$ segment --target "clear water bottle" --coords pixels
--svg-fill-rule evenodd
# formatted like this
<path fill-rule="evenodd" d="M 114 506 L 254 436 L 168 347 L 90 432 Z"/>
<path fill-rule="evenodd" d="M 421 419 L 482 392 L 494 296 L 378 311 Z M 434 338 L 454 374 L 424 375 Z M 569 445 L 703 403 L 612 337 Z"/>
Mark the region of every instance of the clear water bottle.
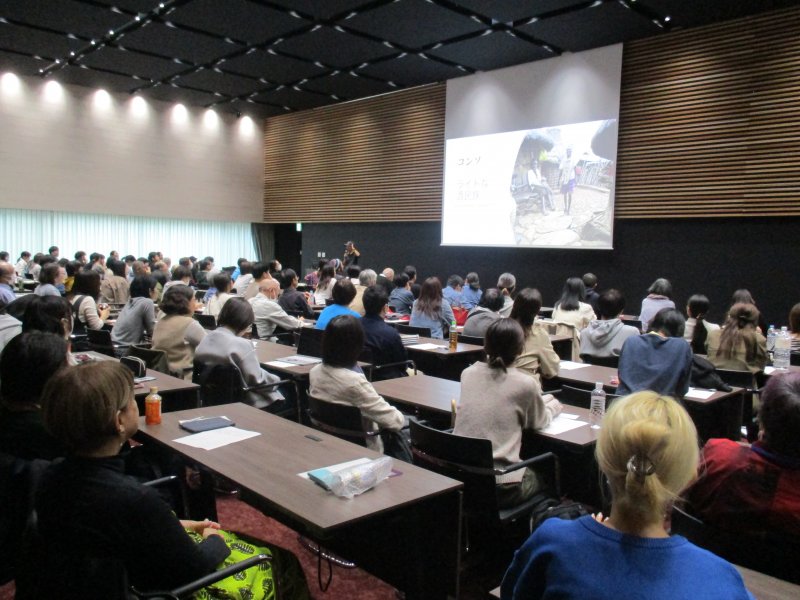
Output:
<path fill-rule="evenodd" d="M 604 391 L 602 382 L 596 382 L 595 389 L 591 391 L 590 412 L 590 418 L 591 428 L 598 429 L 601 427 L 601 423 L 605 413 L 606 399 L 606 392 Z"/>
<path fill-rule="evenodd" d="M 775 344 L 777 333 L 776 329 L 774 325 L 770 325 L 766 337 L 766 347 L 768 354 L 774 351 Z"/>
<path fill-rule="evenodd" d="M 777 335 L 775 340 L 773 366 L 778 369 L 789 369 L 790 364 L 791 344 L 791 338 L 787 327 L 783 326 Z"/>

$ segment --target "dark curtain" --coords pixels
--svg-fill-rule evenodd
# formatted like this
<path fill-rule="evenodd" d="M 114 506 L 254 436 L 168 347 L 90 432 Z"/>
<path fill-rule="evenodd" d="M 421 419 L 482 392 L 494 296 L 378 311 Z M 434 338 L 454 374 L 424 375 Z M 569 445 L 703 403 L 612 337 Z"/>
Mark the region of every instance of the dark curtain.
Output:
<path fill-rule="evenodd" d="M 257 252 L 257 261 L 268 261 L 273 259 L 275 255 L 275 233 L 273 224 L 259 223 L 251 223 L 251 230 L 253 238 L 253 242 Z"/>

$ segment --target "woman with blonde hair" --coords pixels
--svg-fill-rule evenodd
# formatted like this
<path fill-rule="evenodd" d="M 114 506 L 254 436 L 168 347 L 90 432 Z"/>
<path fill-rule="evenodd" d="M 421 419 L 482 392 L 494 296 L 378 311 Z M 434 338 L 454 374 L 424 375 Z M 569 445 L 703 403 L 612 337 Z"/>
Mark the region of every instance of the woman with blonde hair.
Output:
<path fill-rule="evenodd" d="M 609 599 L 635 596 L 654 600 L 682 598 L 752 599 L 735 568 L 724 560 L 692 544 L 680 536 L 670 536 L 664 528 L 665 515 L 676 498 L 696 476 L 699 453 L 695 426 L 685 409 L 671 398 L 645 390 L 613 402 L 603 421 L 596 447 L 596 458 L 611 490 L 612 505 L 610 518 L 586 516 L 574 521 L 547 519 L 517 552 L 502 584 L 501 598 Z"/>
<path fill-rule="evenodd" d="M 732 306 L 729 312 L 727 320 L 722 330 L 709 331 L 706 342 L 708 358 L 717 368 L 757 372 L 762 370 L 767 363 L 766 340 L 758 331 L 759 311 L 753 304 L 739 303 Z"/>

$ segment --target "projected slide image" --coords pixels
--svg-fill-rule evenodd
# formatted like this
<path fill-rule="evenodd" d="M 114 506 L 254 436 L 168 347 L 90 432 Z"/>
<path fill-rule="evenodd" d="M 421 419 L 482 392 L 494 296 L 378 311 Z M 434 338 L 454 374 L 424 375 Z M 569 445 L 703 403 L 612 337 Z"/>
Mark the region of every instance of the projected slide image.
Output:
<path fill-rule="evenodd" d="M 486 245 L 544 247 L 612 248 L 613 196 L 617 133 L 617 120 L 588 122 L 447 140 L 443 212 L 443 243 L 457 245 Z"/>

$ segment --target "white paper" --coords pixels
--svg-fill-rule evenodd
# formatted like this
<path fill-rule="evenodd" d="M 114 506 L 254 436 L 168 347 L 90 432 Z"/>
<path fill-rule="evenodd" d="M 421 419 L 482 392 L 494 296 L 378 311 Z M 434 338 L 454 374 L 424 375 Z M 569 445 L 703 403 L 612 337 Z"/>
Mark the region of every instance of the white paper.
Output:
<path fill-rule="evenodd" d="M 341 470 L 347 469 L 351 467 L 370 462 L 371 459 L 365 457 L 363 458 L 357 459 L 350 461 L 329 466 L 324 468 L 333 473 L 337 472 Z M 309 479 L 308 474 L 310 471 L 298 473 L 298 476 Z M 317 469 L 311 469 L 312 471 Z"/>
<path fill-rule="evenodd" d="M 413 349 L 426 350 L 438 349 L 442 347 L 438 345 L 431 343 L 424 343 L 420 344 L 414 344 L 406 347 Z"/>
<path fill-rule="evenodd" d="M 540 430 L 544 433 L 555 435 L 581 427 L 589 424 L 579 420 L 574 420 L 567 417 L 565 419 L 563 415 L 559 415 L 551 421 L 550 425 L 547 428 Z"/>
<path fill-rule="evenodd" d="M 588 367 L 590 365 L 583 363 L 579 363 L 571 361 L 561 361 L 558 368 L 566 370 L 571 370 Z"/>
<path fill-rule="evenodd" d="M 211 450 L 261 435 L 259 432 L 248 431 L 232 426 L 189 435 L 172 441 L 201 449 Z"/>
<path fill-rule="evenodd" d="M 298 365 L 280 360 L 275 360 L 264 363 L 266 365 L 278 368 L 286 369 L 298 366 Z"/>
<path fill-rule="evenodd" d="M 322 362 L 321 358 L 304 355 L 297 354 L 295 355 L 284 357 L 281 361 L 290 363 L 294 365 L 305 365 L 316 364 Z"/>
<path fill-rule="evenodd" d="M 708 390 L 698 389 L 690 387 L 684 398 L 697 399 L 707 399 L 713 396 L 716 390 Z"/>
<path fill-rule="evenodd" d="M 764 373 L 767 375 L 772 374 L 776 369 L 775 367 L 771 366 L 766 366 L 764 369 Z"/>
<path fill-rule="evenodd" d="M 565 413 L 563 412 L 559 414 L 557 418 L 572 419 L 576 419 L 580 416 L 576 414 Z"/>

